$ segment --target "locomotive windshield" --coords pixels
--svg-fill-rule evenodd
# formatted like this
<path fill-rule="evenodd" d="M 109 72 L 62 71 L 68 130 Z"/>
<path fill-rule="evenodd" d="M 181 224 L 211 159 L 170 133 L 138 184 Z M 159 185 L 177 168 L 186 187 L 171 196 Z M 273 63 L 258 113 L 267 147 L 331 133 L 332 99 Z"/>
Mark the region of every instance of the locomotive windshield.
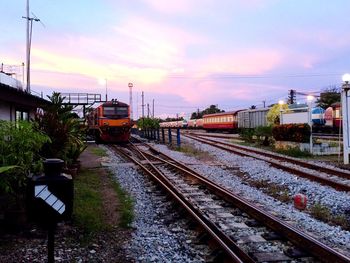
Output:
<path fill-rule="evenodd" d="M 128 116 L 128 107 L 109 106 L 105 106 L 104 108 L 103 106 L 103 113 L 104 117 L 127 118 Z"/>

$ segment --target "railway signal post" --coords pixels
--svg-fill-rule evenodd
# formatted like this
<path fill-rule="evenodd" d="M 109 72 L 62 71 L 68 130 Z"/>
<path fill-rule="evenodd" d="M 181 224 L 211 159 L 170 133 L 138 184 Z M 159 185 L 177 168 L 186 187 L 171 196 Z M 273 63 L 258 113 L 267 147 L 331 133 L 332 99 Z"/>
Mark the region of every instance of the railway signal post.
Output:
<path fill-rule="evenodd" d="M 350 147 L 349 142 L 350 144 L 349 131 L 349 101 L 348 92 L 350 88 L 349 82 L 350 80 L 350 74 L 344 74 L 342 78 L 343 82 L 341 94 L 342 119 L 343 135 L 343 160 L 344 164 L 349 164 L 349 159 Z"/>

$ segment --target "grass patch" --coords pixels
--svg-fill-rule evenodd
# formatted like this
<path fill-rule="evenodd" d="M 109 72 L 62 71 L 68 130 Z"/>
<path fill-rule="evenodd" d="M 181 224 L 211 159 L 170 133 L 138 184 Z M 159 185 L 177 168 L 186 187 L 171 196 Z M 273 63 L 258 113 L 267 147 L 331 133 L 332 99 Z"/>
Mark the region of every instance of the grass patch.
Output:
<path fill-rule="evenodd" d="M 109 229 L 103 218 L 103 201 L 101 193 L 98 189 L 101 189 L 101 182 L 98 173 L 94 171 L 88 170 L 82 170 L 79 174 L 74 180 L 75 192 L 73 211 L 73 219 L 75 224 L 82 230 L 84 235 L 86 238 L 93 237 L 97 232 Z"/>
<path fill-rule="evenodd" d="M 108 174 L 108 175 L 112 183 L 113 188 L 117 194 L 120 205 L 119 210 L 120 214 L 119 225 L 120 227 L 127 228 L 131 227 L 131 225 L 134 219 L 134 201 L 132 197 L 124 190 L 123 190 L 118 182 L 114 180 L 111 173 Z"/>
<path fill-rule="evenodd" d="M 177 151 L 184 153 L 185 155 L 194 157 L 199 160 L 208 160 L 212 159 L 212 158 L 208 152 L 204 151 L 202 151 L 188 144 L 183 144 L 179 147 L 175 146 L 171 146 L 171 149 Z"/>
<path fill-rule="evenodd" d="M 112 226 L 106 222 L 106 218 L 104 218 L 104 209 L 102 191 L 103 186 L 102 184 L 100 172 L 93 170 L 82 170 L 76 178 L 74 182 L 75 188 L 75 196 L 73 210 L 73 219 L 75 224 L 82 230 L 83 240 L 87 242 L 93 238 L 97 234 L 102 232 L 111 230 Z M 118 222 L 120 227 L 126 228 L 130 227 L 134 218 L 134 202 L 130 195 L 120 187 L 119 183 L 115 181 L 110 173 L 108 173 L 108 183 L 116 193 L 119 204 L 118 211 L 120 217 Z"/>
<path fill-rule="evenodd" d="M 315 218 L 326 222 L 330 219 L 331 215 L 329 208 L 319 203 L 317 203 L 310 207 L 310 212 Z"/>
<path fill-rule="evenodd" d="M 107 156 L 106 150 L 98 147 L 95 147 L 90 149 L 92 153 L 98 156 L 103 157 Z"/>
<path fill-rule="evenodd" d="M 282 149 L 274 150 L 278 153 L 289 156 L 299 158 L 311 157 L 312 155 L 307 151 L 302 151 L 298 148 L 289 148 L 287 149 Z"/>
<path fill-rule="evenodd" d="M 289 195 L 288 187 L 276 184 L 274 184 L 266 180 L 259 180 L 257 181 L 249 180 L 250 185 L 251 185 L 261 190 L 265 193 L 273 197 L 282 202 L 288 203 L 291 199 Z"/>
<path fill-rule="evenodd" d="M 332 214 L 329 208 L 319 203 L 317 203 L 310 207 L 310 214 L 321 221 L 335 225 L 338 225 L 345 230 L 349 230 L 350 226 L 349 222 L 346 217 L 345 215 L 332 215 Z"/>

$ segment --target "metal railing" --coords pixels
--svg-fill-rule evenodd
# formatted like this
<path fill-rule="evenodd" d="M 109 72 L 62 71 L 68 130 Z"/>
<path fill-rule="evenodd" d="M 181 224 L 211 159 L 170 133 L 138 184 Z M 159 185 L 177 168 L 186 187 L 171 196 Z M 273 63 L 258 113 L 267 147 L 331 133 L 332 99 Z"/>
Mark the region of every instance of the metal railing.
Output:
<path fill-rule="evenodd" d="M 80 93 L 61 93 L 61 95 L 63 98 L 63 102 L 64 104 L 79 105 L 90 105 L 96 102 L 102 102 L 101 98 L 101 94 Z"/>

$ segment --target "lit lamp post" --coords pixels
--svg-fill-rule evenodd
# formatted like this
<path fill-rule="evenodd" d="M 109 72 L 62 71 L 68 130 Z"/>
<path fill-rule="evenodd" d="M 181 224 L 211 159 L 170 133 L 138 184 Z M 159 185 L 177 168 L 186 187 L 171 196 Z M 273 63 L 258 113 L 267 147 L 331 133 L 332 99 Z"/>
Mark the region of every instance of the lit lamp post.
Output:
<path fill-rule="evenodd" d="M 313 96 L 309 95 L 308 97 L 307 95 L 308 107 L 308 123 L 310 126 L 310 152 L 312 155 L 313 151 L 313 146 L 312 129 L 312 102 L 314 98 Z"/>
<path fill-rule="evenodd" d="M 343 82 L 341 96 L 342 123 L 343 133 L 343 160 L 344 164 L 349 164 L 349 147 L 350 149 L 349 142 L 349 114 L 348 95 L 348 91 L 350 88 L 349 81 L 350 83 L 350 74 L 344 74 L 342 78 Z"/>
<path fill-rule="evenodd" d="M 283 107 L 282 109 L 284 102 L 283 100 L 279 100 L 278 105 L 279 103 L 280 111 L 280 124 L 284 124 L 282 122 L 282 115 Z"/>

